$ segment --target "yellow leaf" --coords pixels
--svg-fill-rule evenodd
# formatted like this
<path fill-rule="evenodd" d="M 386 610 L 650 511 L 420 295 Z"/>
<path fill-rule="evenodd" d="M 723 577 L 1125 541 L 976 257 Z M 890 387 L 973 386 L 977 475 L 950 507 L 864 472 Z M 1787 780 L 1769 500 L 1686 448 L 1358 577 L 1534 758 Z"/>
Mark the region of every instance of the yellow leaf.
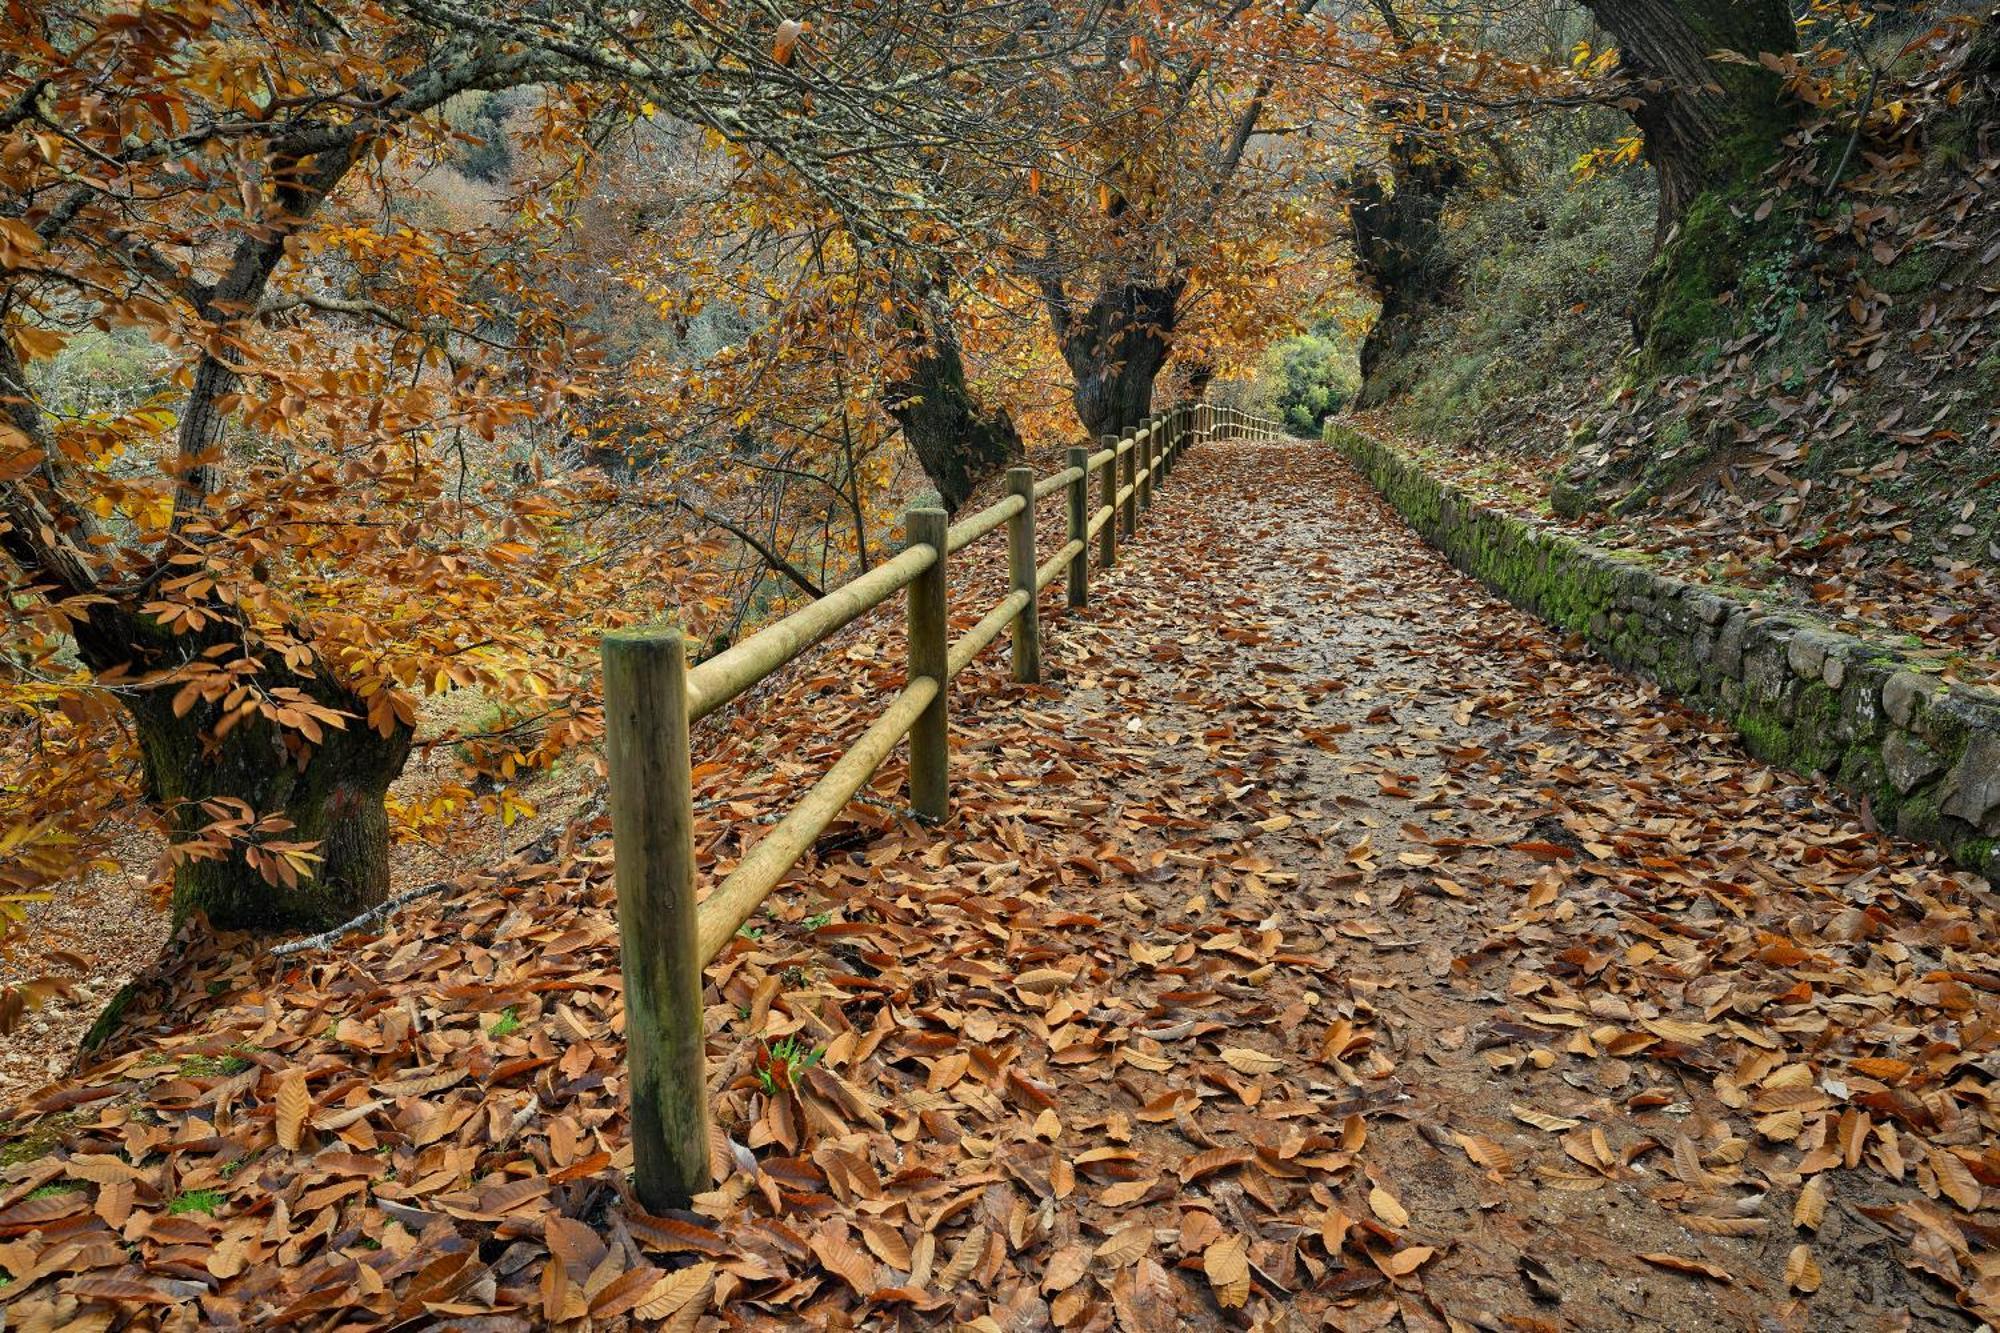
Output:
<path fill-rule="evenodd" d="M 1246 1243 L 1241 1233 L 1234 1233 L 1217 1240 L 1209 1245 L 1203 1254 L 1203 1266 L 1219 1305 L 1226 1309 L 1241 1307 L 1246 1303 L 1250 1289 L 1250 1279 Z"/>
<path fill-rule="evenodd" d="M 1285 1060 L 1247 1047 L 1229 1047 L 1220 1051 L 1223 1061 L 1239 1072 L 1252 1075 L 1275 1072 L 1285 1066 Z"/>
<path fill-rule="evenodd" d="M 1823 1173 L 1812 1177 L 1801 1192 L 1795 1204 L 1793 1219 L 1796 1226 L 1816 1231 L 1821 1224 L 1827 1204 L 1827 1178 Z"/>
<path fill-rule="evenodd" d="M 287 1151 L 297 1151 L 300 1147 L 303 1127 L 312 1107 L 312 1100 L 306 1086 L 305 1074 L 302 1070 L 291 1069 L 281 1077 L 276 1094 L 276 1133 L 279 1146 Z"/>
<path fill-rule="evenodd" d="M 1370 1208 L 1384 1224 L 1398 1229 L 1408 1226 L 1409 1215 L 1398 1199 L 1381 1186 L 1377 1185 L 1371 1188 L 1369 1195 Z"/>
<path fill-rule="evenodd" d="M 1794 1290 L 1804 1294 L 1810 1294 L 1817 1291 L 1821 1285 L 1822 1275 L 1809 1246 L 1802 1243 L 1795 1246 L 1789 1255 L 1785 1271 L 1787 1284 Z"/>
<path fill-rule="evenodd" d="M 714 1275 L 716 1266 L 711 1262 L 702 1262 L 661 1276 L 631 1314 L 638 1320 L 664 1320 L 703 1296 Z"/>

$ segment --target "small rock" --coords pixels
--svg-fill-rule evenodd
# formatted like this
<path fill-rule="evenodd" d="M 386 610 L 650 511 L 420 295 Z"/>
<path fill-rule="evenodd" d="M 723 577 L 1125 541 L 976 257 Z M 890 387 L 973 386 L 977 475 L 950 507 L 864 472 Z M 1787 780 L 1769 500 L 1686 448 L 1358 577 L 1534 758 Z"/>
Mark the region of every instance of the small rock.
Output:
<path fill-rule="evenodd" d="M 1938 686 L 1935 679 L 1917 672 L 1899 671 L 1890 677 L 1883 687 L 1883 705 L 1890 718 L 1900 726 L 1909 726 L 1919 700 L 1928 698 L 1936 693 Z"/>
<path fill-rule="evenodd" d="M 1794 635 L 1787 648 L 1788 664 L 1793 672 L 1801 677 L 1814 678 L 1820 677 L 1830 644 L 1828 636 L 1807 629 Z"/>
<path fill-rule="evenodd" d="M 1943 813 L 1955 816 L 1983 829 L 1991 817 L 2000 817 L 2000 736 L 1983 734 L 1972 737 L 1952 776 L 1953 794 L 1942 805 Z"/>
<path fill-rule="evenodd" d="M 1920 741 L 1903 731 L 1892 731 L 1883 743 L 1882 752 L 1886 773 L 1895 789 L 1902 794 L 1907 794 L 1920 784 L 1942 771 L 1944 766 L 1940 756 Z"/>

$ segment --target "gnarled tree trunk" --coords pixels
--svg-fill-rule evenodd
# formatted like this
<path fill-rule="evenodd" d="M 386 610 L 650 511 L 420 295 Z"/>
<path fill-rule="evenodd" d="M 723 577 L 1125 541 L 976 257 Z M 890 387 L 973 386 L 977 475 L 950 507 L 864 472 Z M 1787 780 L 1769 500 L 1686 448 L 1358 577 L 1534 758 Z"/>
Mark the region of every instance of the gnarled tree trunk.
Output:
<path fill-rule="evenodd" d="M 1618 42 L 1622 69 L 1637 84 L 1638 100 L 1632 117 L 1644 135 L 1646 157 L 1656 172 L 1660 194 L 1655 263 L 1635 297 L 1634 324 L 1646 360 L 1660 366 L 1679 363 L 1720 332 L 1716 300 L 1736 287 L 1757 250 L 1788 223 L 1776 216 L 1757 220 L 1756 191 L 1797 116 L 1784 97 L 1781 78 L 1756 60 L 1760 53 L 1793 53 L 1797 33 L 1785 0 L 1587 0 L 1589 9 Z"/>
<path fill-rule="evenodd" d="M 987 409 L 970 390 L 949 307 L 941 292 L 934 288 L 924 294 L 920 345 L 907 373 L 888 384 L 884 402 L 949 512 L 956 513 L 980 481 L 1023 457 L 1023 443 L 1009 413 L 1003 408 Z"/>
<path fill-rule="evenodd" d="M 1792 53 L 1796 48 L 1796 30 L 1785 0 L 1586 0 L 1589 9 L 1619 44 L 1621 70 L 1641 85 L 1640 101 L 1632 114 L 1645 139 L 1645 155 L 1657 174 L 1660 194 L 1660 232 L 1663 236 L 1704 191 L 1735 186 L 1762 173 L 1795 117 L 1781 102 L 1781 79 L 1757 61 L 1759 53 Z M 1714 57 L 1726 51 L 1749 62 Z"/>
<path fill-rule="evenodd" d="M 213 857 L 183 857 L 174 866 L 174 926 L 199 911 L 220 929 L 271 931 L 316 930 L 340 923 L 386 899 L 390 887 L 388 786 L 401 773 L 411 750 L 413 730 L 399 723 L 385 736 L 367 724 L 368 705 L 323 667 L 309 674 L 287 672 L 267 656 L 257 684 L 266 694 L 291 688 L 320 706 L 348 714 L 344 728 L 326 727 L 315 745 L 259 716 L 223 728 L 225 710 L 208 700 L 177 713 L 175 685 L 131 690 L 121 696 L 139 738 L 147 798 L 160 810 L 175 844 L 199 843 L 218 818 L 281 816 L 291 827 L 245 835 Z M 145 621 L 103 609 L 76 634 L 80 655 L 93 669 L 142 676 L 191 660 L 227 634 L 173 636 Z M 244 842 L 310 842 L 318 859 L 295 888 L 269 882 L 244 854 Z"/>
<path fill-rule="evenodd" d="M 1448 147 L 1441 144 L 1420 152 L 1406 136 L 1394 145 L 1387 184 L 1378 174 L 1357 175 L 1350 182 L 1349 222 L 1357 269 L 1380 302 L 1379 316 L 1364 340 L 1358 359 L 1364 383 L 1356 404 L 1363 407 L 1376 406 L 1397 394 L 1403 382 L 1395 369 L 1411 349 L 1424 320 L 1451 296 L 1455 276 L 1442 253 L 1442 216 L 1450 195 L 1464 182 L 1464 165 Z"/>
<path fill-rule="evenodd" d="M 1152 411 L 1153 386 L 1171 352 L 1180 299 L 1186 288 L 1186 277 L 1177 276 L 1157 284 L 1122 282 L 1103 287 L 1086 309 L 1078 312 L 1058 282 L 1044 283 L 1045 297 L 1058 343 L 1074 380 L 1073 399 L 1080 420 L 1093 440 L 1104 434 L 1123 434 L 1143 423 Z"/>

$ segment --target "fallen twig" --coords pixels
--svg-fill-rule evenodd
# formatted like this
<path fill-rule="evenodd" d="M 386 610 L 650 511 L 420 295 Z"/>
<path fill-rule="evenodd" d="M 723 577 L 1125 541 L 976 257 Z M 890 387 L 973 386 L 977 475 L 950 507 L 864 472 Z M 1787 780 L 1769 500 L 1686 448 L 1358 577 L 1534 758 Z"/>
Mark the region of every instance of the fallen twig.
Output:
<path fill-rule="evenodd" d="M 449 882 L 437 882 L 405 893 L 384 902 L 329 930 L 273 947 L 269 952 L 274 956 L 286 956 L 335 943 L 346 934 L 383 918 L 408 903 L 442 892 L 451 886 Z"/>

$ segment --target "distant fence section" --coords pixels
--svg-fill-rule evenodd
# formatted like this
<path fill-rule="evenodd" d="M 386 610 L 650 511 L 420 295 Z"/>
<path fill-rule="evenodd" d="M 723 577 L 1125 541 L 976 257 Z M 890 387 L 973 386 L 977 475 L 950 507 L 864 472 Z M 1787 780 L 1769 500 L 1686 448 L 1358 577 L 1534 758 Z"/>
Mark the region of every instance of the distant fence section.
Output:
<path fill-rule="evenodd" d="M 1006 498 L 952 525 L 941 508 L 912 508 L 905 516 L 905 546 L 898 556 L 690 669 L 680 628 L 669 625 L 614 632 L 603 641 L 603 685 L 617 902 L 621 939 L 636 1195 L 653 1212 L 683 1207 L 710 1185 L 702 994 L 704 970 L 907 735 L 911 806 L 925 819 L 944 819 L 949 805 L 948 742 L 950 681 L 1005 631 L 1011 634 L 1013 679 L 1026 684 L 1042 679 L 1039 594 L 1061 576 L 1070 607 L 1087 606 L 1091 546 L 1108 569 L 1186 450 L 1208 440 L 1278 439 L 1281 423 L 1225 405 L 1184 404 L 1157 416 L 1124 438 L 1106 436 L 1098 452 L 1072 447 L 1066 468 L 1040 480 L 1026 467 L 1008 471 Z M 697 902 L 689 728 L 898 592 L 905 593 L 908 681 L 878 718 L 702 901 Z M 958 641 L 948 639 L 948 569 L 958 552 L 1005 525 L 1010 592 Z M 1065 498 L 1068 540 L 1037 562 L 1036 505 L 1059 493 Z"/>

